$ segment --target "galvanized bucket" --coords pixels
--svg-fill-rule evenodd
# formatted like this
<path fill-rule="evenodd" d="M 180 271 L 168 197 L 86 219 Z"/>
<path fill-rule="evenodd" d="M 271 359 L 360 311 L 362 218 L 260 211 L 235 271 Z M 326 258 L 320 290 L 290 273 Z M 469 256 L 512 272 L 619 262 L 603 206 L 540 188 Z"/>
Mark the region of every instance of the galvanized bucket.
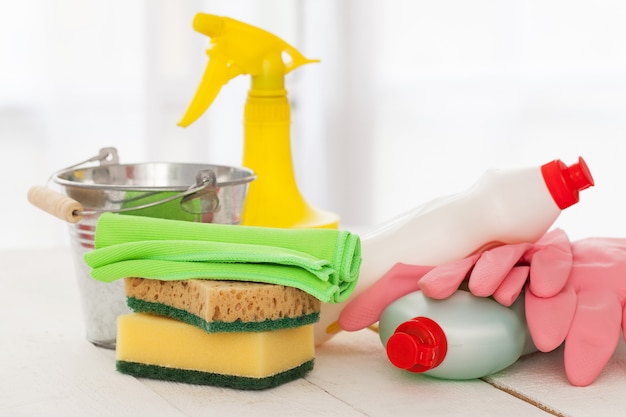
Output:
<path fill-rule="evenodd" d="M 94 248 L 94 239 L 97 220 L 103 212 L 111 212 L 188 221 L 233 224 L 239 223 L 249 183 L 255 178 L 254 172 L 246 168 L 226 166 L 160 162 L 133 164 L 120 164 L 116 148 L 104 148 L 94 157 L 53 174 L 50 179 L 61 187 L 64 195 L 60 195 L 46 187 L 34 187 L 28 192 L 31 203 L 69 222 L 70 240 L 82 303 L 87 339 L 96 345 L 108 348 L 115 348 L 117 328 L 117 316 L 129 312 L 126 303 L 123 279 L 106 285 L 90 277 L 90 269 L 84 261 L 84 254 Z"/>

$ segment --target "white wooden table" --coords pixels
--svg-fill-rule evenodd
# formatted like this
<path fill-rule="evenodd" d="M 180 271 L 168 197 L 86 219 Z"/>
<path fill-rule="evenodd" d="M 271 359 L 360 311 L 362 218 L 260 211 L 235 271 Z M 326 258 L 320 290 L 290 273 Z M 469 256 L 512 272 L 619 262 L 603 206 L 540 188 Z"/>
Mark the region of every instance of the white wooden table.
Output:
<path fill-rule="evenodd" d="M 69 247 L 49 250 L 17 251 L 1 252 L 2 278 L 0 316 L 0 416 L 148 416 L 362 416 L 545 416 L 556 415 L 579 416 L 626 416 L 626 348 L 623 342 L 606 369 L 592 386 L 582 388 L 569 386 L 562 369 L 562 351 L 525 357 L 506 370 L 486 380 L 444 381 L 400 371 L 388 363 L 376 334 L 368 330 L 355 333 L 342 333 L 317 350 L 315 368 L 307 377 L 266 391 L 252 392 L 133 378 L 115 371 L 114 352 L 93 346 L 83 337 L 83 326 L 71 255 Z"/>

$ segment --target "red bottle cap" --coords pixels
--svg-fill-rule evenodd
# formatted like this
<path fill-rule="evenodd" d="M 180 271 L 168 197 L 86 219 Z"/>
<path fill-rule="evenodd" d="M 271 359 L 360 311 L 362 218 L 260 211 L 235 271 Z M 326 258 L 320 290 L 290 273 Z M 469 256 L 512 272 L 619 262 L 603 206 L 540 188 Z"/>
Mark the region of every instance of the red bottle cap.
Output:
<path fill-rule="evenodd" d="M 579 157 L 578 162 L 569 167 L 559 160 L 555 160 L 546 164 L 541 167 L 542 174 L 547 187 L 557 206 L 562 210 L 578 202 L 579 200 L 579 192 L 589 187 L 595 185 L 592 176 L 583 158 Z"/>
<path fill-rule="evenodd" d="M 416 317 L 399 325 L 392 336 L 388 339 L 386 349 L 388 358 L 393 365 L 399 368 L 418 373 L 424 372 L 434 368 L 441 364 L 445 357 L 447 352 L 447 340 L 444 332 L 436 322 L 426 317 Z"/>

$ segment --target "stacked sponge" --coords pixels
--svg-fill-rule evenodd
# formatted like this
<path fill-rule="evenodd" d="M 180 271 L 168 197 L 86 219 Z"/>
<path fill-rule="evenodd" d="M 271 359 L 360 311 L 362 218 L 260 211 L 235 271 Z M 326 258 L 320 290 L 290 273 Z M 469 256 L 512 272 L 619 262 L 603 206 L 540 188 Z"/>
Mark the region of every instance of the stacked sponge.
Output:
<path fill-rule="evenodd" d="M 136 312 L 119 317 L 117 341 L 117 368 L 120 372 L 137 376 L 191 383 L 222 386 L 240 389 L 261 389 L 270 388 L 303 376 L 313 368 L 314 355 L 313 324 L 319 317 L 320 301 L 296 288 L 261 283 L 194 280 L 171 282 L 128 277 L 126 284 L 128 304 Z"/>
<path fill-rule="evenodd" d="M 107 282 L 124 277 L 128 304 L 134 312 L 119 318 L 117 341 L 117 370 L 136 376 L 245 389 L 261 389 L 270 388 L 303 376 L 314 367 L 314 323 L 319 320 L 320 302 L 338 302 L 348 297 L 355 285 L 360 263 L 360 243 L 357 236 L 336 230 L 277 230 L 236 226 L 205 224 L 105 213 L 100 217 L 96 232 L 96 250 L 87 254 L 84 258 L 92 268 L 92 277 Z"/>

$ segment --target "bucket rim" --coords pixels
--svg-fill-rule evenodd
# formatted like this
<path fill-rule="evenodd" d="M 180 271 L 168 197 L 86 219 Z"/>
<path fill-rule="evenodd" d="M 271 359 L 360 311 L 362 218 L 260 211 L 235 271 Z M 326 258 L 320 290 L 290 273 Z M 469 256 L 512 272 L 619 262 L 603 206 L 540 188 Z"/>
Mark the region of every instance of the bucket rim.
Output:
<path fill-rule="evenodd" d="M 120 164 L 110 164 L 67 169 L 56 172 L 51 179 L 57 184 L 62 186 L 96 190 L 142 191 L 181 191 L 193 186 L 193 183 L 182 185 L 161 185 L 115 184 L 85 183 L 77 181 L 73 181 L 60 177 L 75 172 L 106 168 L 113 168 L 117 167 L 121 168 L 134 167 L 159 166 L 167 166 L 167 165 L 191 168 L 195 168 L 198 172 L 203 170 L 212 169 L 225 169 L 245 173 L 243 177 L 218 181 L 215 186 L 220 187 L 234 186 L 249 183 L 256 179 L 256 174 L 250 169 L 246 167 L 216 164 L 188 163 L 156 162 L 144 162 L 140 163 Z"/>

